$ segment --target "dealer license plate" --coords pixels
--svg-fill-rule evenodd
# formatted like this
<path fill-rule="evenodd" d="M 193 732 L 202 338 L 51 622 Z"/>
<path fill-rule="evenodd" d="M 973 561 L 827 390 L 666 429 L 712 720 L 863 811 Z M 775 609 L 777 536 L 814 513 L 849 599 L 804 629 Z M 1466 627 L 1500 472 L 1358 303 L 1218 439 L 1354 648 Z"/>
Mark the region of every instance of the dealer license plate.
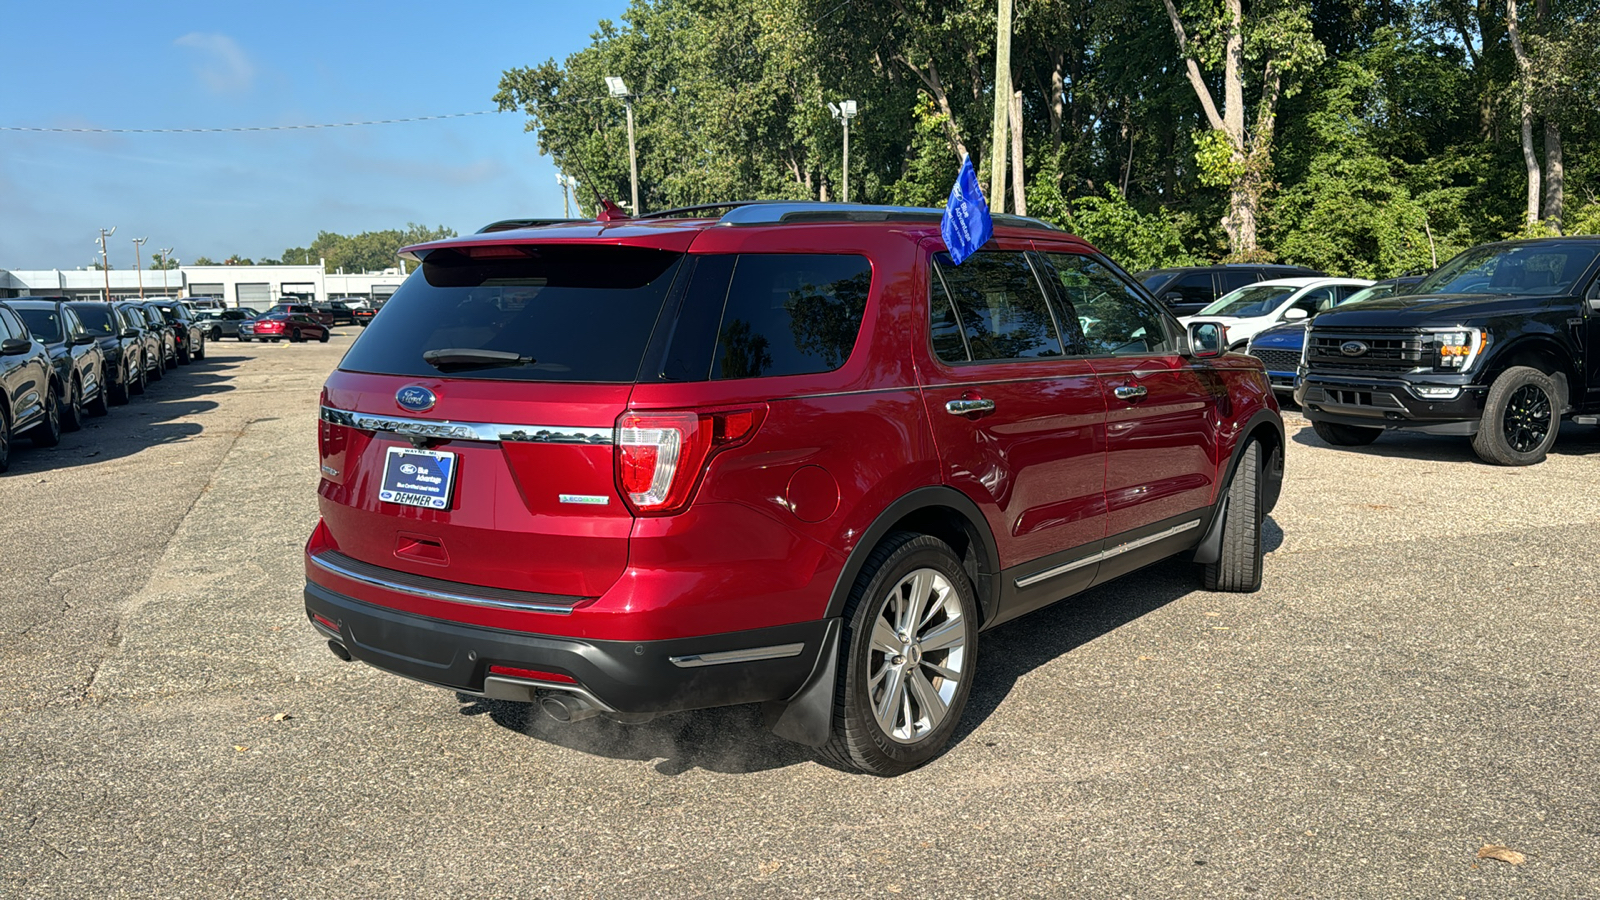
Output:
<path fill-rule="evenodd" d="M 387 450 L 382 482 L 379 491 L 379 500 L 386 502 L 435 509 L 445 509 L 449 507 L 456 466 L 456 454 L 405 447 L 392 447 Z"/>

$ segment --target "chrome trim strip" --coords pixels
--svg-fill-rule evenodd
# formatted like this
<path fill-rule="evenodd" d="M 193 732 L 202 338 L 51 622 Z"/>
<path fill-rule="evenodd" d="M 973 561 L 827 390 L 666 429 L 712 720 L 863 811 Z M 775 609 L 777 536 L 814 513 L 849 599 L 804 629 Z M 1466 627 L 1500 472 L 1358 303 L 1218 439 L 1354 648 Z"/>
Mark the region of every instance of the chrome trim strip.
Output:
<path fill-rule="evenodd" d="M 485 677 L 483 692 L 466 692 L 492 699 L 498 699 L 516 702 L 529 702 L 533 700 L 535 691 L 561 691 L 578 696 L 598 710 L 607 713 L 615 713 L 616 709 L 601 701 L 583 686 L 573 684 L 542 681 L 499 675 L 490 675 Z"/>
<path fill-rule="evenodd" d="M 1200 527 L 1201 519 L 1195 519 L 1160 532 L 1130 541 L 1092 555 L 1043 571 L 1015 580 L 1016 588 L 1024 588 L 1088 565 L 1106 560 Z"/>
<path fill-rule="evenodd" d="M 670 661 L 676 666 L 686 668 L 758 661 L 793 657 L 799 655 L 806 646 L 803 642 L 763 647 L 670 657 Z"/>
<path fill-rule="evenodd" d="M 353 412 L 322 406 L 319 417 L 324 421 L 362 430 L 452 440 L 476 441 L 489 443 L 514 442 L 588 445 L 612 445 L 613 431 L 577 427 L 454 422 Z"/>
<path fill-rule="evenodd" d="M 424 598 L 489 608 L 546 613 L 566 616 L 572 613 L 572 607 L 559 605 L 502 600 L 434 590 L 401 584 L 352 571 L 315 555 L 309 557 L 311 563 L 332 574 L 375 587 Z"/>

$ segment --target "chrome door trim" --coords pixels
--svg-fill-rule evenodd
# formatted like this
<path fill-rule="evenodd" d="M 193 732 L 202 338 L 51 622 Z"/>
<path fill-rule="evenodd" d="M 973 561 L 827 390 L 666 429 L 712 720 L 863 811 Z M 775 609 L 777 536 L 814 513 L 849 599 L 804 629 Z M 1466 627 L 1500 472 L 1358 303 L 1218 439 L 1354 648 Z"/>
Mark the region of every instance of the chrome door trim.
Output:
<path fill-rule="evenodd" d="M 612 430 L 560 426 L 455 422 L 354 412 L 322 406 L 319 413 L 322 421 L 368 431 L 393 433 L 399 435 L 492 443 L 511 442 L 610 446 L 613 442 Z"/>
<path fill-rule="evenodd" d="M 805 645 L 802 641 L 789 644 L 670 657 L 672 664 L 679 667 L 688 668 L 796 657 L 803 651 Z"/>
<path fill-rule="evenodd" d="M 1102 551 L 1035 574 L 1015 579 L 1016 588 L 1025 588 L 1049 579 L 1091 564 L 1100 562 L 1155 543 L 1199 527 L 1202 521 L 1197 518 L 1154 534 L 1132 540 Z"/>

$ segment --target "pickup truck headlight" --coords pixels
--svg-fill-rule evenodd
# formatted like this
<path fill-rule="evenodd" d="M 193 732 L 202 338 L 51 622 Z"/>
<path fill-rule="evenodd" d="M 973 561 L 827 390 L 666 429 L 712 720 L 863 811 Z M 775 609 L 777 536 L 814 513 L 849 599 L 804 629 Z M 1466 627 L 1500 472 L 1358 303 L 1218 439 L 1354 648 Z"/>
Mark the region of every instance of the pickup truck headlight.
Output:
<path fill-rule="evenodd" d="M 1433 359 L 1435 371 L 1460 372 L 1469 370 L 1488 342 L 1487 336 L 1478 328 L 1457 328 L 1436 331 L 1432 333 L 1429 346 Z"/>

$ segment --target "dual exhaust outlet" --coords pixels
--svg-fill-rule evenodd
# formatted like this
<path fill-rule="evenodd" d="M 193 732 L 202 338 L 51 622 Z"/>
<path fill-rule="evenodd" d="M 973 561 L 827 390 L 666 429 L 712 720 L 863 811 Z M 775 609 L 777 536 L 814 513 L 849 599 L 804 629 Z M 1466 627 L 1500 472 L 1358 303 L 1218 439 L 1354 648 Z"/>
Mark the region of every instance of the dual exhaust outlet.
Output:
<path fill-rule="evenodd" d="M 536 696 L 536 702 L 540 709 L 551 719 L 568 724 L 592 718 L 601 714 L 602 710 L 577 695 L 555 690 L 539 690 Z M 342 661 L 349 662 L 354 658 L 341 641 L 331 639 L 326 642 L 330 652 Z"/>

